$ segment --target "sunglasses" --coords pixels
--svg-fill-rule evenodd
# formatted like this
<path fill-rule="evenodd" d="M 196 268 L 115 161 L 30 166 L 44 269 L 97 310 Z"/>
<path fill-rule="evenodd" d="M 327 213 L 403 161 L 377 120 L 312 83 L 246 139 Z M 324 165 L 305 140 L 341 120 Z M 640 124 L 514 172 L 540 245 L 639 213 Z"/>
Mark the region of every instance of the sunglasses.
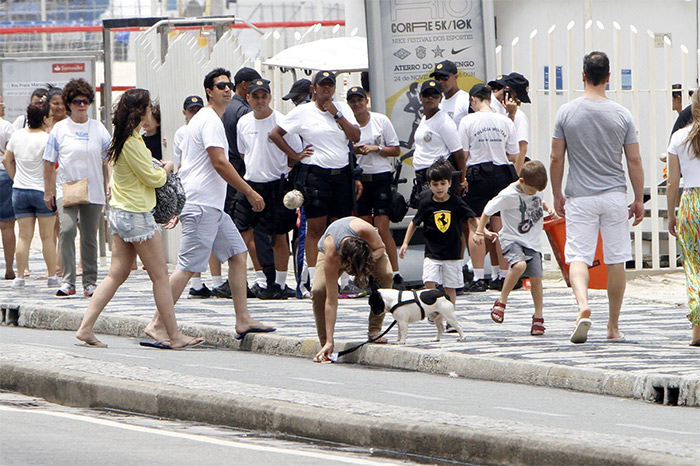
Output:
<path fill-rule="evenodd" d="M 447 81 L 450 77 L 449 75 L 439 74 L 434 76 L 437 81 Z"/>
<path fill-rule="evenodd" d="M 227 88 L 227 87 L 233 90 L 235 86 L 234 87 L 234 83 L 230 82 L 231 81 L 227 82 L 220 81 L 215 84 L 215 87 L 220 90 L 223 90 Z"/>
<path fill-rule="evenodd" d="M 421 96 L 425 98 L 439 98 L 441 95 L 441 93 L 434 91 L 428 91 L 421 94 Z"/>
<path fill-rule="evenodd" d="M 92 102 L 88 99 L 73 99 L 71 102 L 72 104 L 77 106 L 86 105 L 90 105 L 91 103 Z"/>

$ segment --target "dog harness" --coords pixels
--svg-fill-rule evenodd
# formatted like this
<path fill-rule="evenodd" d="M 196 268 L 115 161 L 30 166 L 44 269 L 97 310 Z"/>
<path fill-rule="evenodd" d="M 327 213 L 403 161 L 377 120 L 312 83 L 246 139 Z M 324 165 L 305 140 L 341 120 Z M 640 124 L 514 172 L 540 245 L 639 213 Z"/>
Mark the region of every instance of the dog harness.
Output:
<path fill-rule="evenodd" d="M 411 304 L 416 304 L 419 308 L 421 312 L 421 320 L 425 319 L 425 311 L 422 305 L 418 295 L 415 290 L 410 290 L 413 295 L 413 299 L 402 301 L 402 296 L 405 290 L 399 290 L 398 298 L 398 302 L 390 308 L 389 312 L 393 314 L 395 310 L 404 305 Z"/>

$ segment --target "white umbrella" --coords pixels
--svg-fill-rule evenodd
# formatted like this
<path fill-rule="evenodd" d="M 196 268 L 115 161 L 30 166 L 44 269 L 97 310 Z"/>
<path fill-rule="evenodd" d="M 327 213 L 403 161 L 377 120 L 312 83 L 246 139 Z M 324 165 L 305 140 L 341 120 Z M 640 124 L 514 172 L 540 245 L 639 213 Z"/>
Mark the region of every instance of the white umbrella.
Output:
<path fill-rule="evenodd" d="M 265 61 L 264 65 L 288 68 L 315 70 L 327 70 L 337 72 L 363 71 L 368 69 L 368 60 L 367 39 L 363 37 L 337 37 L 300 44 L 286 49 Z"/>

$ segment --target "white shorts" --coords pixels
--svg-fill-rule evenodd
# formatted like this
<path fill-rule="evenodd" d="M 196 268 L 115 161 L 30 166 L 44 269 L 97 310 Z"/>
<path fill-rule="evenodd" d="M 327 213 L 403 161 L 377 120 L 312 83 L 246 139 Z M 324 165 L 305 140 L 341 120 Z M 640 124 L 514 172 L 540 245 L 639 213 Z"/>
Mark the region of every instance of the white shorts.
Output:
<path fill-rule="evenodd" d="M 453 288 L 455 289 L 464 287 L 462 268 L 462 260 L 437 260 L 426 257 L 424 259 L 422 280 L 424 282 L 434 282 L 442 285 L 446 288 Z"/>
<path fill-rule="evenodd" d="M 610 265 L 623 263 L 632 259 L 629 223 L 629 212 L 626 193 L 620 192 L 610 192 L 599 195 L 586 197 L 568 198 L 565 205 L 566 213 L 566 234 L 565 257 L 567 265 L 573 262 L 584 262 L 590 267 L 593 263 L 597 245 L 598 231 L 600 230 L 603 243 L 604 263 Z"/>

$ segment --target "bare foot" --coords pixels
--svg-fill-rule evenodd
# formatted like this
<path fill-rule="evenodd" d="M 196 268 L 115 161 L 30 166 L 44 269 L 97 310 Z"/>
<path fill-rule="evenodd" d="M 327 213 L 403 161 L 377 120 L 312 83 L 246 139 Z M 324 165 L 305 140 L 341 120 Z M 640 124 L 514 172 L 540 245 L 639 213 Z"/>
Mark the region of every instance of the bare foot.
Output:
<path fill-rule="evenodd" d="M 144 330 L 144 333 L 149 337 L 156 341 L 164 340 L 169 338 L 167 333 L 164 329 L 158 330 L 152 327 L 150 323 L 149 323 Z"/>
<path fill-rule="evenodd" d="M 82 342 L 86 345 L 98 347 L 107 347 L 107 345 L 96 338 L 95 334 L 91 331 L 87 331 L 79 329 L 76 333 L 76 338 Z"/>
<path fill-rule="evenodd" d="M 203 337 L 190 337 L 181 333 L 180 336 L 174 339 L 170 339 L 171 344 L 170 345 L 172 349 L 180 349 L 188 347 L 193 347 L 201 344 L 205 341 Z"/>

